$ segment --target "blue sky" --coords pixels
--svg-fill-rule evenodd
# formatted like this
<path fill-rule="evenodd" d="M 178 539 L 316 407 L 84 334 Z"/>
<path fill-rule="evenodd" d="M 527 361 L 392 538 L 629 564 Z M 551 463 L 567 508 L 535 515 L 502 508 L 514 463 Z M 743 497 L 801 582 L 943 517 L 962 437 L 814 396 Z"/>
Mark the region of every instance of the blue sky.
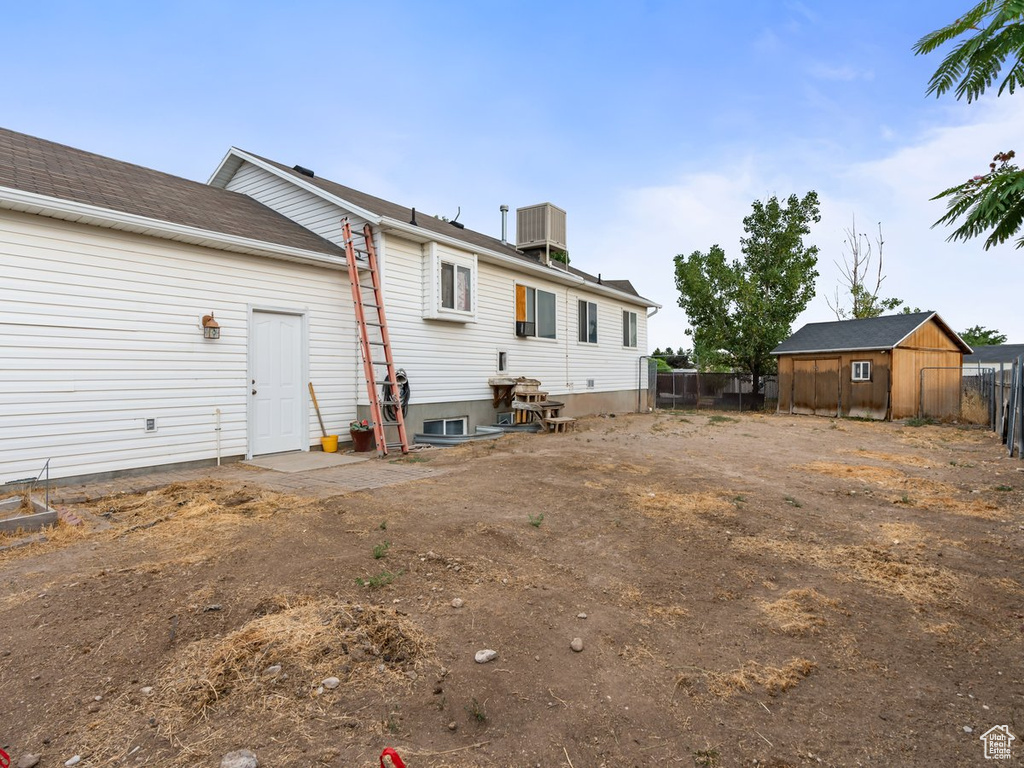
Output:
<path fill-rule="evenodd" d="M 6 73 L 0 125 L 204 182 L 232 144 L 424 211 L 454 217 L 487 234 L 500 234 L 500 203 L 516 207 L 549 200 L 568 211 L 568 246 L 575 267 L 610 278 L 630 278 L 641 293 L 665 306 L 650 322 L 650 346 L 690 346 L 674 285 L 672 257 L 719 244 L 734 258 L 752 200 L 818 190 L 824 216 L 811 237 L 821 248 L 817 297 L 797 323 L 835 319 L 824 300 L 835 291 L 845 229 L 856 214 L 859 230 L 884 229 L 885 293 L 938 312 L 957 330 L 980 323 L 1024 343 L 1024 314 L 1016 308 L 1024 291 L 1024 253 L 1008 247 L 983 252 L 980 243 L 948 244 L 946 231 L 929 228 L 944 210 L 930 195 L 982 171 L 997 150 L 1017 148 L 1024 119 L 1024 95 L 965 103 L 925 96 L 927 80 L 940 58 L 912 56 L 911 45 L 924 34 L 955 19 L 974 0 L 933 0 L 929 3 L 853 2 L 430 2 L 289 2 L 40 2 L 6 7 L 0 63 Z"/>

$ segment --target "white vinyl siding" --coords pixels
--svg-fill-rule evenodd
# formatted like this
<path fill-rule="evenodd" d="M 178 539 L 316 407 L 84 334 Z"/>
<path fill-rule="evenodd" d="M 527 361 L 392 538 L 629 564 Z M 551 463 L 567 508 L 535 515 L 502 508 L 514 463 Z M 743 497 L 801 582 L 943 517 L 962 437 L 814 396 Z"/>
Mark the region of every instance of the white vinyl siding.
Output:
<path fill-rule="evenodd" d="M 415 404 L 454 402 L 464 400 L 491 400 L 492 393 L 486 379 L 495 375 L 498 351 L 506 351 L 507 375 L 540 378 L 543 389 L 553 395 L 577 392 L 636 390 L 638 373 L 637 350 L 624 350 L 618 341 L 621 303 L 571 287 L 532 278 L 525 280 L 523 274 L 479 260 L 476 278 L 476 323 L 458 324 L 422 319 L 423 281 L 429 272 L 431 246 L 409 241 L 390 233 L 383 240 L 389 265 L 386 299 L 389 327 L 396 364 L 408 372 Z M 554 296 L 557 341 L 514 336 L 515 313 L 514 294 L 516 284 L 527 284 Z M 576 314 L 573 309 L 581 299 L 597 304 L 598 344 L 579 345 L 576 340 Z M 471 254 L 435 244 L 440 259 Z M 646 345 L 644 316 L 641 312 L 638 328 L 638 343 Z M 595 387 L 587 390 L 587 379 L 595 379 Z M 358 393 L 361 404 L 366 400 L 362 388 Z"/>
<path fill-rule="evenodd" d="M 434 242 L 418 243 L 391 232 L 377 237 L 390 333 L 396 363 L 408 372 L 415 404 L 491 399 L 492 393 L 486 379 L 496 374 L 497 351 L 506 351 L 507 375 L 540 378 L 544 389 L 554 395 L 576 392 L 607 392 L 637 389 L 638 350 L 621 347 L 620 301 L 573 286 L 568 286 L 487 262 L 469 250 Z M 348 212 L 284 180 L 245 162 L 227 187 L 250 195 L 330 240 L 340 243 L 340 218 Z M 554 296 L 555 341 L 515 337 L 514 289 L 517 283 L 540 289 Z M 472 315 L 440 310 L 440 265 L 443 261 L 472 268 Z M 597 344 L 577 344 L 576 313 L 572 311 L 580 299 L 597 304 Z M 646 349 L 646 315 L 640 309 L 636 328 L 637 347 Z M 366 405 L 366 393 L 360 377 L 356 391 L 360 403 Z M 359 230 L 364 222 L 353 217 Z M 594 380 L 594 386 L 588 389 L 587 380 Z"/>
<path fill-rule="evenodd" d="M 355 417 L 357 358 L 347 277 L 344 271 L 231 253 L 30 215 L 0 211 L 0 428 L 0 482 L 34 475 L 50 457 L 53 478 L 214 458 L 216 454 L 215 410 L 220 408 L 222 457 L 244 455 L 247 449 L 248 347 L 248 310 L 253 305 L 308 312 L 309 376 L 314 381 L 325 422 L 333 429 Z M 213 311 L 221 327 L 221 339 L 204 340 L 199 318 Z M 320 434 L 314 411 L 308 407 L 308 431 L 311 438 Z M 145 433 L 146 418 L 156 419 L 156 432 Z"/>

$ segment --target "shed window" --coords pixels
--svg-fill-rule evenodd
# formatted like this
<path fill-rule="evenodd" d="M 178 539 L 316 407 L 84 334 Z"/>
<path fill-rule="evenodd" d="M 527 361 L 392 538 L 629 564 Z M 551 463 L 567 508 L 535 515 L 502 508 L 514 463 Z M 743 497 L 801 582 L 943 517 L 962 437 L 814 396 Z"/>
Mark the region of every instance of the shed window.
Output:
<path fill-rule="evenodd" d="M 871 361 L 854 361 L 852 364 L 852 381 L 856 382 L 871 381 Z"/>

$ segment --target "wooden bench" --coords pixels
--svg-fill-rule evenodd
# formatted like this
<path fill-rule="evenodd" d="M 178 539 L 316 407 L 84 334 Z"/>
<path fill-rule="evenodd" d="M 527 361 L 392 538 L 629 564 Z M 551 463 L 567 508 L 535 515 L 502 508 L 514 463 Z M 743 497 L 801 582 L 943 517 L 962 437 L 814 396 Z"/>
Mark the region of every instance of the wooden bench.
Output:
<path fill-rule="evenodd" d="M 555 416 L 542 420 L 546 427 L 553 433 L 565 433 L 570 428 L 574 428 L 577 419 L 570 417 L 565 417 Z"/>

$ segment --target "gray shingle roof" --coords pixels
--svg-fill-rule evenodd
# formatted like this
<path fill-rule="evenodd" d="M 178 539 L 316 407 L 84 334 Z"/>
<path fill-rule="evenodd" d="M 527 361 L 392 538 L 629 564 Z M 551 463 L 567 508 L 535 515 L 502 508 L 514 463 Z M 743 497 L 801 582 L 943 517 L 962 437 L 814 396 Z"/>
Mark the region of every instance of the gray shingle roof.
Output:
<path fill-rule="evenodd" d="M 965 354 L 963 361 L 964 365 L 984 363 L 1011 363 L 1024 353 L 1024 344 L 1003 344 L 999 345 L 973 346 L 973 354 Z"/>
<path fill-rule="evenodd" d="M 319 176 L 307 176 L 286 165 L 250 152 L 244 151 L 249 155 L 301 181 L 314 185 L 325 192 L 373 214 L 404 222 L 411 222 L 412 209 L 354 189 Z M 468 245 L 489 250 L 536 265 L 540 263 L 539 259 L 519 251 L 512 244 L 504 243 L 499 239 L 465 228 L 456 227 L 450 223 L 418 210 L 415 218 L 419 228 L 464 242 Z M 567 271 L 592 283 L 599 283 L 642 299 L 629 280 L 600 280 L 596 277 L 571 266 L 567 268 L 559 265 L 550 267 L 556 271 Z"/>
<path fill-rule="evenodd" d="M 934 316 L 941 326 L 955 338 L 955 333 L 951 331 L 936 313 L 930 311 L 908 314 L 901 314 L 862 319 L 807 324 L 771 351 L 774 355 L 791 353 L 844 351 L 848 350 L 891 349 L 929 319 Z M 964 352 L 970 352 L 970 348 L 956 337 L 957 345 L 963 345 Z"/>
<path fill-rule="evenodd" d="M 342 249 L 247 196 L 12 131 L 0 127 L 0 186 L 66 201 L 74 202 L 210 232 L 246 238 L 267 243 L 337 256 L 344 255 Z"/>

